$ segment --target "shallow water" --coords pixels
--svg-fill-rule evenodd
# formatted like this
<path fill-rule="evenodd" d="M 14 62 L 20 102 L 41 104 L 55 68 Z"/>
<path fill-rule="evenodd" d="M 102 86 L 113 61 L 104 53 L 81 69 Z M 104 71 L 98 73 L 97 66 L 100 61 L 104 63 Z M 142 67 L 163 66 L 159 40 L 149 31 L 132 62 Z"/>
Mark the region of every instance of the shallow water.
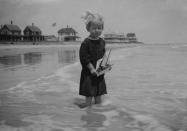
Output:
<path fill-rule="evenodd" d="M 0 131 L 48 131 L 137 131 L 172 131 L 187 130 L 187 63 L 186 59 L 187 55 L 187 46 L 184 44 L 167 44 L 163 45 L 140 45 L 136 47 L 113 50 L 111 56 L 111 62 L 113 65 L 112 71 L 105 75 L 108 90 L 108 94 L 104 96 L 102 105 L 95 105 L 91 108 L 85 109 L 80 109 L 77 105 L 84 103 L 84 98 L 78 95 L 78 90 L 81 66 L 78 61 L 78 48 L 67 49 L 63 48 L 59 48 L 44 50 L 40 50 L 19 54 L 19 52 L 15 54 L 2 56 L 0 58 L 0 120 Z"/>

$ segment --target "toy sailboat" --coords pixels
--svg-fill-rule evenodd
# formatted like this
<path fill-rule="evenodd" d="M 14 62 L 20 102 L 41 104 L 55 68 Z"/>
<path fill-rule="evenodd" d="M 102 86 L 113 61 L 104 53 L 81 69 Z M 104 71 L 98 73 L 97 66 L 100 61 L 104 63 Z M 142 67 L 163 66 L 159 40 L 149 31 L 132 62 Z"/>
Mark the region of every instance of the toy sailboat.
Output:
<path fill-rule="evenodd" d="M 112 66 L 109 62 L 110 52 L 111 54 L 111 49 L 110 49 L 107 56 L 106 52 L 103 57 L 104 58 L 99 59 L 97 62 L 96 68 L 97 72 L 97 76 L 98 76 L 102 75 L 111 70 Z"/>

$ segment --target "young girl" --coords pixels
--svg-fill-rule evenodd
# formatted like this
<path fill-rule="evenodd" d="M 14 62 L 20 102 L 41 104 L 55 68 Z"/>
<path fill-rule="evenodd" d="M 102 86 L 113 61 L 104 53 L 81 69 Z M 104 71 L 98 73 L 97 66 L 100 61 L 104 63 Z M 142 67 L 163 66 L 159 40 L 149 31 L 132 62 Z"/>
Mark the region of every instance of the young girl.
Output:
<path fill-rule="evenodd" d="M 94 96 L 95 104 L 100 104 L 101 102 L 101 95 L 107 94 L 106 86 L 104 76 L 105 75 L 97 76 L 96 66 L 97 60 L 101 59 L 104 56 L 105 52 L 105 41 L 101 38 L 99 37 L 102 33 L 104 26 L 103 18 L 98 14 L 93 14 L 89 12 L 87 12 L 84 18 L 86 22 L 86 28 L 89 33 L 89 35 L 82 43 L 79 51 L 81 66 L 82 64 L 82 69 L 81 73 L 80 84 L 79 94 L 85 96 L 86 98 L 86 106 L 91 106 L 92 104 L 92 99 Z"/>

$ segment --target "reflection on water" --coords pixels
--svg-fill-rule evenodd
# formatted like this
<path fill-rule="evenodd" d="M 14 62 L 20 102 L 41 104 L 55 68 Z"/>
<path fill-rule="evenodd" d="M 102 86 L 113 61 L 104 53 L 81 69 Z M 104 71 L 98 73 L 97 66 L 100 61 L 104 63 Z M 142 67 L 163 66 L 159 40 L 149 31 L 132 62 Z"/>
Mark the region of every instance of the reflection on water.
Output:
<path fill-rule="evenodd" d="M 36 64 L 41 62 L 42 54 L 39 52 L 32 52 L 30 53 L 21 54 L 13 55 L 9 55 L 0 57 L 0 62 L 3 66 L 2 68 L 5 67 L 11 67 L 21 65 L 27 64 L 25 65 L 31 65 Z M 1 65 L 0 67 L 1 68 Z"/>
<path fill-rule="evenodd" d="M 42 61 L 41 57 L 42 59 L 42 54 L 39 52 L 33 52 L 31 53 L 25 53 L 24 56 L 24 64 L 29 64 L 31 65 L 39 63 Z"/>
<path fill-rule="evenodd" d="M 104 121 L 106 120 L 106 116 L 105 116 L 102 114 L 97 113 L 92 111 L 93 110 L 87 110 L 85 116 L 84 114 L 81 118 L 81 120 L 86 122 L 86 124 L 82 126 L 85 128 L 89 131 L 96 131 L 100 128 L 104 127 Z"/>
<path fill-rule="evenodd" d="M 11 54 L 11 55 L 10 55 L 0 56 L 0 82 L 1 86 L 0 90 L 4 88 L 8 88 L 17 84 L 21 82 L 25 82 L 25 81 L 37 79 L 43 76 L 49 75 L 53 73 L 60 68 L 68 64 L 71 64 L 75 62 L 78 58 L 78 53 L 77 49 L 71 49 L 55 48 L 57 49 L 45 50 L 37 50 L 37 53 L 35 50 L 31 52 L 25 52 L 22 54 L 18 54 L 12 55 L 15 52 L 17 52 L 16 49 L 12 49 Z"/>
<path fill-rule="evenodd" d="M 19 55 L 5 56 L 0 57 L 0 63 L 5 66 L 13 66 L 20 65 L 22 63 L 21 54 L 17 54 Z"/>
<path fill-rule="evenodd" d="M 42 54 L 42 52 L 30 52 L 23 54 L 8 55 L 4 56 L 0 56 L 0 68 L 7 67 L 11 67 L 19 65 L 32 65 L 42 63 L 46 61 L 44 59 L 42 62 L 42 57 L 46 57 L 46 60 L 50 60 L 49 59 L 52 55 L 57 58 L 53 58 L 58 60 L 57 62 L 60 64 L 66 64 L 75 62 L 75 61 L 77 58 L 77 51 L 75 50 L 65 50 L 61 49 L 57 51 L 57 55 L 51 54 L 53 53 L 46 54 Z"/>
<path fill-rule="evenodd" d="M 58 62 L 61 63 L 73 63 L 76 59 L 76 50 L 59 50 L 58 53 Z"/>

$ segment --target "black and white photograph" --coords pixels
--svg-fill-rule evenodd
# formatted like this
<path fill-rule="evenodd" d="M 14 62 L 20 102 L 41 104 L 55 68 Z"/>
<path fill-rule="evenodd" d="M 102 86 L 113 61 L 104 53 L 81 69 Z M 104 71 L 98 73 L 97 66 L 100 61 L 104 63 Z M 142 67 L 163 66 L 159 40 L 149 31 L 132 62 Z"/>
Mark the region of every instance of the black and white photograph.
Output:
<path fill-rule="evenodd" d="M 187 131 L 187 0 L 0 0 L 0 131 Z"/>

